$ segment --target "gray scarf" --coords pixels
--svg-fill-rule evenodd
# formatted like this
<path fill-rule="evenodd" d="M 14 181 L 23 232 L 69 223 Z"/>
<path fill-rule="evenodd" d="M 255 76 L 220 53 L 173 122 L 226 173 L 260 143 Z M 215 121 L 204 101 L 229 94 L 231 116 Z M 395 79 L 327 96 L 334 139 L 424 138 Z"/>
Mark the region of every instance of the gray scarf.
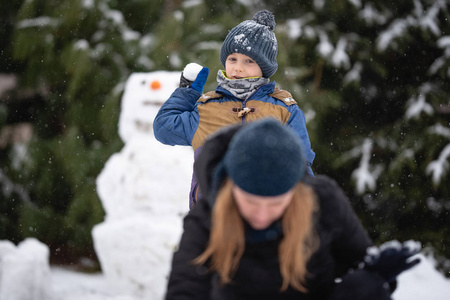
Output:
<path fill-rule="evenodd" d="M 270 82 L 270 79 L 262 77 L 249 78 L 239 79 L 230 79 L 225 76 L 225 72 L 223 70 L 219 70 L 217 76 L 217 81 L 220 86 L 231 93 L 237 98 L 244 101 L 248 99 L 258 88 Z"/>

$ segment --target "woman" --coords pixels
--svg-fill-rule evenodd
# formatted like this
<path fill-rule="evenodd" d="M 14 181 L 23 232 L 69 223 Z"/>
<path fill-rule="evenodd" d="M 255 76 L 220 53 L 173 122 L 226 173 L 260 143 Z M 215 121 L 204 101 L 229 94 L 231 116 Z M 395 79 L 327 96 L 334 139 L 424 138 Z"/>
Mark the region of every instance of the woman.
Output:
<path fill-rule="evenodd" d="M 396 266 L 395 271 L 387 267 L 378 273 L 378 261 L 383 261 L 383 253 L 371 257 L 370 268 L 356 269 L 366 254 L 366 250 L 372 243 L 359 221 L 342 191 L 333 181 L 324 176 L 309 177 L 305 173 L 304 156 L 301 141 L 292 130 L 273 119 L 266 119 L 243 125 L 226 128 L 208 139 L 195 165 L 203 197 L 184 219 L 184 230 L 179 249 L 174 255 L 166 299 L 359 299 L 390 299 L 390 290 L 384 283 L 395 280 L 396 275 L 414 264 L 405 262 L 416 250 L 404 251 L 403 246 L 389 254 L 388 266 Z M 342 277 L 341 283 L 336 285 L 335 280 Z M 348 273 L 353 267 L 356 271 Z"/>

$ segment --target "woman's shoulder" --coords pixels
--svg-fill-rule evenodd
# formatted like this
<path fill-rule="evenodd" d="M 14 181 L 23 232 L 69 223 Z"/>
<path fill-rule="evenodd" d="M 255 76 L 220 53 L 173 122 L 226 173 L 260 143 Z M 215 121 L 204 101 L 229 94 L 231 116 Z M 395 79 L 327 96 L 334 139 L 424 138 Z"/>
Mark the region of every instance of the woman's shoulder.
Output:
<path fill-rule="evenodd" d="M 336 190 L 341 190 L 341 189 L 336 181 L 330 177 L 325 175 L 317 175 L 313 176 L 309 176 L 305 177 L 304 182 L 306 184 L 312 187 L 316 193 L 323 194 L 328 194 L 336 192 Z"/>
<path fill-rule="evenodd" d="M 336 215 L 344 211 L 348 210 L 350 204 L 347 197 L 344 192 L 335 180 L 327 176 L 323 175 L 317 175 L 315 176 L 307 176 L 304 181 L 308 185 L 313 189 L 317 197 L 320 213 L 322 215 L 326 215 L 331 214 Z"/>

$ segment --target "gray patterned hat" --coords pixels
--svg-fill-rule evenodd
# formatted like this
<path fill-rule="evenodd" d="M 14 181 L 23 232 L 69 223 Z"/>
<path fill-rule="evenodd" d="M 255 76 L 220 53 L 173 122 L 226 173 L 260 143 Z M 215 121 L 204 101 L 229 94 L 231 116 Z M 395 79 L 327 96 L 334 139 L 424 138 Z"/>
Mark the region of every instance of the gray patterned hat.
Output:
<path fill-rule="evenodd" d="M 276 59 L 278 47 L 276 38 L 274 32 L 273 33 L 276 24 L 273 13 L 265 9 L 254 14 L 253 19 L 244 21 L 231 30 L 225 39 L 222 45 L 220 57 L 222 63 L 225 68 L 226 57 L 233 53 L 238 53 L 246 55 L 254 59 L 261 69 L 264 77 L 268 78 L 274 74 L 278 67 Z"/>
<path fill-rule="evenodd" d="M 288 191 L 305 176 L 305 172 L 306 166 L 302 143 L 300 139 L 292 129 L 282 124 L 277 120 L 273 118 L 267 118 L 262 120 L 252 122 L 245 125 L 235 134 L 230 142 L 227 152 L 224 157 L 223 164 L 226 172 L 236 185 L 245 191 L 249 193 L 261 196 L 273 196 L 280 195 Z"/>

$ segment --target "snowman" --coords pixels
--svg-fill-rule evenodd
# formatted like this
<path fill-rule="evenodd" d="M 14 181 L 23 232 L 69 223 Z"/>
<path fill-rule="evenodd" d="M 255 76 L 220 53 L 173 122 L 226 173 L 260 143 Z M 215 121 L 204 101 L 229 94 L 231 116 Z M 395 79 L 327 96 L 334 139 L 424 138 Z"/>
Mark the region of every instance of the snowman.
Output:
<path fill-rule="evenodd" d="M 105 221 L 93 227 L 94 246 L 104 274 L 111 285 L 119 293 L 145 299 L 162 299 L 165 291 L 172 255 L 179 241 L 182 229 L 182 218 L 188 211 L 188 197 L 192 173 L 193 151 L 191 147 L 162 145 L 153 135 L 153 121 L 160 107 L 179 84 L 181 72 L 158 71 L 147 73 L 133 73 L 127 80 L 122 98 L 119 122 L 119 135 L 125 144 L 124 149 L 110 157 L 96 181 L 97 191 L 105 211 Z"/>

